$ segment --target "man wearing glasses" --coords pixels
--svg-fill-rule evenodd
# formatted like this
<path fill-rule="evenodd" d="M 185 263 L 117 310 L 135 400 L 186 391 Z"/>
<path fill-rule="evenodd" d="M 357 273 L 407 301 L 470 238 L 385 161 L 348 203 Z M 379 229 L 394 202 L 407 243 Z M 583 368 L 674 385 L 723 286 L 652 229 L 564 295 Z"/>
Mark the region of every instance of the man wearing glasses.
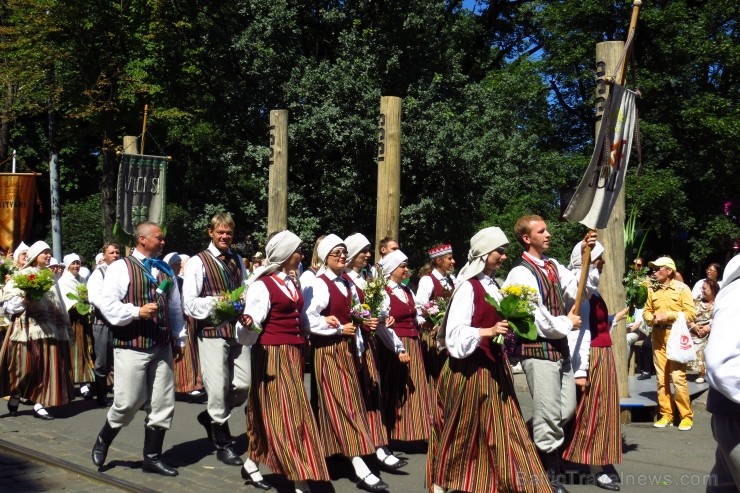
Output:
<path fill-rule="evenodd" d="M 666 346 L 673 323 L 677 320 L 679 313 L 683 312 L 687 323 L 694 320 L 696 313 L 690 289 L 683 283 L 675 279 L 676 265 L 671 257 L 661 257 L 647 265 L 653 270 L 653 278 L 658 282 L 658 287 L 650 290 L 643 314 L 643 320 L 653 329 L 651 334 L 656 375 L 658 401 L 661 418 L 653 424 L 659 429 L 674 425 L 672 408 L 674 400 L 681 417 L 679 431 L 689 431 L 693 425 L 693 413 L 690 406 L 690 399 L 686 377 L 686 364 L 678 363 L 667 359 Z M 670 395 L 670 382 L 672 378 L 675 389 L 675 397 Z"/>

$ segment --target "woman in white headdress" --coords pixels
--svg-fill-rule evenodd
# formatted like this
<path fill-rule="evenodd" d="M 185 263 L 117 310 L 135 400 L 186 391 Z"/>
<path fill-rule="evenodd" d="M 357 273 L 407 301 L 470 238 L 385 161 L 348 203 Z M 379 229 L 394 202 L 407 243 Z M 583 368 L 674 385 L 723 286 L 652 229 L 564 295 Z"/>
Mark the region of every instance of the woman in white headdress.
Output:
<path fill-rule="evenodd" d="M 502 297 L 494 275 L 506 258 L 508 240 L 499 227 L 489 227 L 478 232 L 471 238 L 467 264 L 459 272 L 457 284 L 439 333 L 438 342 L 446 346 L 450 356 L 443 368 L 438 381 L 437 403 L 427 457 L 427 482 L 431 492 L 434 485 L 451 490 L 482 492 L 539 492 L 549 490 L 549 482 L 529 435 L 517 401 L 511 370 L 501 344 L 493 343 L 493 338 L 508 333 L 509 325 L 486 300 L 487 294 L 501 302 Z"/>
<path fill-rule="evenodd" d="M 281 231 L 273 236 L 266 245 L 265 265 L 250 278 L 242 321 L 237 326 L 237 337 L 240 343 L 251 347 L 252 383 L 249 397 L 247 431 L 249 439 L 249 456 L 242 470 L 242 476 L 258 488 L 266 489 L 270 487 L 263 479 L 257 467 L 258 462 L 263 462 L 275 473 L 282 474 L 294 482 L 297 492 L 309 492 L 307 481 L 331 481 L 324 458 L 325 453 L 303 383 L 304 356 L 308 337 L 308 326 L 301 326 L 301 313 L 304 303 L 302 293 L 289 273 L 296 270 L 302 257 L 300 238 L 289 231 Z"/>
<path fill-rule="evenodd" d="M 38 299 L 33 298 L 16 286 L 12 279 L 5 287 L 2 298 L 5 302 L 4 308 L 11 318 L 11 325 L 0 355 L 0 395 L 11 395 L 7 405 L 11 415 L 16 415 L 21 397 L 35 403 L 34 416 L 41 419 L 54 419 L 43 406 L 56 406 L 65 404 L 73 398 L 74 389 L 70 376 L 69 334 L 71 330 L 69 318 L 56 283 Z M 21 274 L 39 276 L 46 268 L 51 255 L 51 248 L 43 240 L 33 244 L 29 249 L 26 263 L 21 270 Z"/>
<path fill-rule="evenodd" d="M 63 261 L 65 269 L 58 281 L 61 297 L 69 316 L 70 322 L 72 328 L 73 338 L 70 342 L 70 353 L 72 365 L 72 380 L 74 384 L 78 384 L 80 395 L 86 399 L 90 399 L 94 396 L 89 382 L 94 382 L 93 363 L 93 340 L 89 314 L 79 314 L 77 307 L 80 298 L 79 293 L 80 286 L 85 284 L 85 280 L 80 276 L 81 260 L 78 254 L 72 253 L 64 256 Z"/>
<path fill-rule="evenodd" d="M 392 347 L 384 340 L 384 348 L 381 352 L 381 360 L 385 421 L 391 439 L 406 441 L 424 441 L 428 439 L 431 416 L 431 391 L 425 369 L 418 328 L 424 319 L 419 310 L 413 292 L 402 283 L 409 276 L 408 259 L 401 250 L 395 250 L 384 257 L 379 264 L 384 276 L 388 279 L 384 296 L 384 308 L 393 320 L 392 330 L 398 336 L 402 347 Z"/>

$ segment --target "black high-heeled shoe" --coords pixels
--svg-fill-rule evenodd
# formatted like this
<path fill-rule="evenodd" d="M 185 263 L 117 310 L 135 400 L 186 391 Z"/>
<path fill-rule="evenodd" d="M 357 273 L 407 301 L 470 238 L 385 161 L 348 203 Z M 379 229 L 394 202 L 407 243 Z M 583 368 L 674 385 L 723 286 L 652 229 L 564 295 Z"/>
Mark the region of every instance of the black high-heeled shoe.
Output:
<path fill-rule="evenodd" d="M 8 410 L 10 415 L 16 417 L 14 416 L 17 416 L 20 400 L 16 398 L 11 397 L 8 401 Z"/>
<path fill-rule="evenodd" d="M 270 490 L 273 486 L 263 480 L 257 481 L 253 480 L 250 473 L 246 469 L 243 465 L 241 471 L 241 477 L 245 480 L 247 484 L 251 485 L 259 489 L 266 490 Z"/>

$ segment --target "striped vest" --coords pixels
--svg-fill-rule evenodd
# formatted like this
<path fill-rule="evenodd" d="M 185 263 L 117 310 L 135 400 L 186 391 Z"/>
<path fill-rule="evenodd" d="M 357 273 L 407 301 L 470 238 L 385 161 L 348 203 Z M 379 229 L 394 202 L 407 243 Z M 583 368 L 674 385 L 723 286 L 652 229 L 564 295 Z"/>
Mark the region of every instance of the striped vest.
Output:
<path fill-rule="evenodd" d="M 549 273 L 543 272 L 541 268 L 532 263 L 524 255 L 519 264 L 529 270 L 534 276 L 537 282 L 539 294 L 545 306 L 553 316 L 561 316 L 566 314 L 562 290 L 556 266 L 552 264 L 546 264 Z M 515 355 L 521 359 L 533 358 L 554 361 L 571 358 L 566 336 L 560 339 L 551 339 L 538 336 L 537 341 L 530 341 L 517 337 Z"/>
<path fill-rule="evenodd" d="M 157 277 L 157 284 L 151 282 L 146 274 L 145 268 L 141 261 L 132 256 L 123 259 L 127 267 L 129 279 L 128 291 L 122 300 L 126 304 L 130 303 L 138 307 L 154 302 L 158 303 L 158 311 L 153 318 L 145 320 L 135 320 L 125 326 L 111 326 L 111 337 L 113 347 L 144 350 L 160 345 L 170 344 L 172 339 L 171 331 L 169 326 L 168 297 L 156 295 L 157 285 L 166 279 L 173 283 L 173 279 L 161 270 Z"/>
<path fill-rule="evenodd" d="M 197 254 L 197 256 L 202 262 L 204 269 L 203 285 L 199 296 L 219 296 L 228 291 L 232 291 L 238 288 L 242 282 L 241 268 L 237 265 L 230 269 L 226 262 L 214 257 L 207 249 Z M 235 337 L 235 326 L 231 323 L 226 323 L 218 328 L 214 327 L 210 317 L 202 320 L 196 320 L 196 333 L 203 338 L 231 338 Z M 240 261 L 235 254 L 230 253 L 235 262 Z"/>

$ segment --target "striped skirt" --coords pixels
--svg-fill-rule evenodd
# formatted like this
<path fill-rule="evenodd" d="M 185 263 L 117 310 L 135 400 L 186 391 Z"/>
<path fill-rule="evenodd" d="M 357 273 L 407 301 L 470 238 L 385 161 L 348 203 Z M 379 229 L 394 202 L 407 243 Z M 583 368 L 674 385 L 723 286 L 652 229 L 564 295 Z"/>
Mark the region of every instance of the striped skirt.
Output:
<path fill-rule="evenodd" d="M 564 459 L 575 463 L 593 465 L 610 465 L 622 462 L 622 440 L 619 413 L 620 412 L 616 367 L 611 347 L 591 347 L 590 354 L 589 388 L 580 398 L 576 412 L 572 439 L 563 454 Z"/>
<path fill-rule="evenodd" d="M 273 472 L 284 475 L 291 481 L 330 481 L 315 420 L 309 406 L 303 382 L 303 368 L 304 360 L 301 347 L 288 345 L 276 346 L 264 346 L 256 343 L 251 350 L 252 385 L 250 391 L 247 420 L 247 431 L 249 439 L 249 455 L 252 460 L 266 464 Z"/>
<path fill-rule="evenodd" d="M 372 454 L 376 449 L 368 421 L 368 416 L 361 393 L 359 379 L 354 359 L 355 343 L 353 338 L 317 337 L 314 343 L 314 378 L 316 379 L 318 403 L 318 424 L 326 457 L 338 454 L 350 457 Z"/>
<path fill-rule="evenodd" d="M 183 356 L 181 360 L 174 363 L 175 392 L 182 393 L 189 393 L 196 390 L 201 390 L 204 388 L 200 371 L 199 360 L 199 353 L 197 345 L 197 334 L 194 319 L 190 317 L 186 317 L 187 330 L 188 334 L 183 351 Z"/>
<path fill-rule="evenodd" d="M 388 445 L 387 431 L 383 422 L 383 412 L 380 374 L 377 363 L 378 359 L 378 348 L 379 340 L 369 332 L 362 331 L 365 344 L 365 352 L 356 359 L 357 368 L 361 390 L 370 428 L 371 435 L 376 448 Z"/>
<path fill-rule="evenodd" d="M 381 376 L 383 397 L 385 409 L 384 414 L 384 420 L 391 439 L 406 441 L 427 440 L 429 436 L 429 429 L 431 422 L 431 398 L 429 386 L 425 371 L 423 357 L 418 338 L 400 337 L 410 359 L 409 365 L 405 365 L 400 362 L 396 354 L 384 347 L 381 353 Z"/>
<path fill-rule="evenodd" d="M 78 313 L 74 307 L 69 312 L 73 338 L 70 342 L 70 351 L 72 374 L 72 380 L 74 384 L 81 384 L 94 381 L 93 365 L 94 361 L 93 354 L 94 350 L 91 325 L 87 316 L 83 316 Z"/>
<path fill-rule="evenodd" d="M 438 408 L 434 430 L 440 434 L 430 445 L 427 468 L 431 471 L 431 482 L 451 490 L 480 493 L 509 492 L 537 493 L 551 490 L 548 478 L 542 466 L 520 411 L 508 362 L 503 358 L 496 364 L 479 351 L 464 359 L 449 358 L 440 376 L 437 396 Z"/>
<path fill-rule="evenodd" d="M 25 342 L 11 341 L 8 333 L 4 341 L 0 353 L 0 395 L 18 395 L 22 398 L 50 407 L 66 404 L 73 399 L 74 388 L 71 378 L 71 365 L 68 341 L 59 341 L 51 338 L 35 339 Z M 16 330 L 21 328 L 19 323 Z"/>

